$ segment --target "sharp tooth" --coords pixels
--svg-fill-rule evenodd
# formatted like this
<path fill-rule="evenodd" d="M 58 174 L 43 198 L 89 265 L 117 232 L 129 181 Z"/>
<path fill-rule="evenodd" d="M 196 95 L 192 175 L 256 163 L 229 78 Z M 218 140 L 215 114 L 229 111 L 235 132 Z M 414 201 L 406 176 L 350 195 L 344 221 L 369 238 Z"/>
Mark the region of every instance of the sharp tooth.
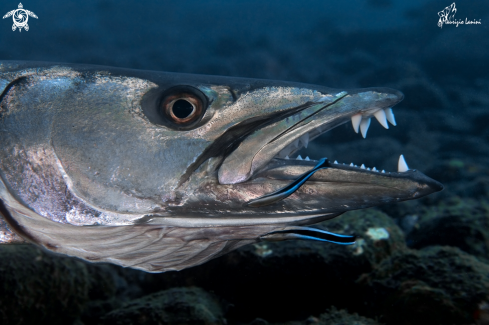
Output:
<path fill-rule="evenodd" d="M 288 155 L 286 155 L 285 159 L 290 159 Z"/>
<path fill-rule="evenodd" d="M 309 135 L 310 134 L 306 133 L 300 137 L 300 139 L 305 148 L 307 148 L 309 140 Z"/>
<path fill-rule="evenodd" d="M 409 168 L 402 154 L 401 154 L 399 158 L 398 165 L 398 172 L 405 172 L 409 170 Z"/>
<path fill-rule="evenodd" d="M 376 167 L 374 167 L 373 166 L 372 171 L 377 171 Z"/>
<path fill-rule="evenodd" d="M 366 138 L 367 132 L 370 125 L 370 118 L 365 118 L 367 119 L 362 119 L 362 120 L 360 124 L 360 128 L 363 138 Z"/>
<path fill-rule="evenodd" d="M 338 164 L 337 159 L 336 161 L 335 159 L 334 164 Z"/>
<path fill-rule="evenodd" d="M 299 160 L 303 160 L 301 156 L 302 155 L 297 155 L 299 156 L 295 159 Z"/>
<path fill-rule="evenodd" d="M 351 117 L 352 125 L 355 132 L 358 133 L 359 131 L 360 124 L 362 120 L 362 115 L 360 114 L 356 114 Z"/>
<path fill-rule="evenodd" d="M 374 113 L 375 118 L 379 121 L 378 122 L 386 129 L 390 129 L 389 128 L 386 117 L 385 111 L 382 109 L 381 109 Z"/>
<path fill-rule="evenodd" d="M 349 165 L 352 167 L 355 165 L 352 163 Z"/>
<path fill-rule="evenodd" d="M 365 165 L 363 163 L 360 168 L 363 169 L 365 169 Z"/>
<path fill-rule="evenodd" d="M 382 173 L 385 173 L 385 170 L 382 170 Z"/>
<path fill-rule="evenodd" d="M 370 171 L 370 168 L 368 168 L 366 169 Z"/>
<path fill-rule="evenodd" d="M 296 139 L 293 143 L 293 144 L 295 148 L 299 148 L 299 139 Z"/>
<path fill-rule="evenodd" d="M 305 159 L 306 161 L 310 161 L 310 159 L 307 155 Z"/>
<path fill-rule="evenodd" d="M 389 108 L 385 109 L 385 112 L 387 120 L 393 125 L 395 126 L 397 125 L 395 119 L 392 109 L 393 108 Z"/>

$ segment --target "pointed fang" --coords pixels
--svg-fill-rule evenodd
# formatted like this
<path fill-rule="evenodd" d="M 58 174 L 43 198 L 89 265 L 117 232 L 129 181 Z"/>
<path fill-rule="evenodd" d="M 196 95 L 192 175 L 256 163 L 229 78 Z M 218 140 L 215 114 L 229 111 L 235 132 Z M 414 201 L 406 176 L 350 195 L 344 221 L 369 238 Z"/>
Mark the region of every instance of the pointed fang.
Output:
<path fill-rule="evenodd" d="M 355 132 L 358 133 L 359 131 L 360 124 L 362 120 L 362 115 L 360 114 L 356 114 L 351 117 L 352 125 Z"/>
<path fill-rule="evenodd" d="M 363 138 L 366 138 L 367 132 L 370 125 L 371 119 L 369 118 L 365 118 L 367 119 L 363 119 L 360 124 L 360 128 Z"/>
<path fill-rule="evenodd" d="M 403 155 L 401 154 L 399 158 L 398 165 L 398 172 L 405 172 L 409 170 L 409 168 L 405 160 Z"/>
<path fill-rule="evenodd" d="M 382 109 L 381 109 L 374 113 L 375 118 L 379 121 L 378 122 L 386 129 L 389 129 L 389 126 L 387 122 L 385 111 Z"/>
<path fill-rule="evenodd" d="M 397 125 L 395 119 L 392 109 L 393 108 L 386 108 L 385 111 L 386 117 L 389 122 L 390 123 L 394 126 L 396 126 Z"/>

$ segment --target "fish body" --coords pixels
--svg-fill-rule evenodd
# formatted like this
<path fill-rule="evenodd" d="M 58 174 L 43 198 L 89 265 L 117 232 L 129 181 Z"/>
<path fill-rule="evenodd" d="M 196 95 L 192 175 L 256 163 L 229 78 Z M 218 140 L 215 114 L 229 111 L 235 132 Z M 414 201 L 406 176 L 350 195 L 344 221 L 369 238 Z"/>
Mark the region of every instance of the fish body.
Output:
<path fill-rule="evenodd" d="M 278 240 L 300 238 L 330 239 L 331 234 L 305 226 L 338 216 L 346 211 L 418 198 L 442 189 L 442 185 L 419 172 L 402 167 L 399 172 L 387 173 L 334 163 L 324 158 L 319 169 L 318 161 L 289 159 L 291 155 L 316 137 L 350 120 L 365 135 L 372 116 L 382 123 L 393 120 L 390 108 L 403 99 L 402 92 L 386 88 L 374 88 L 345 90 L 288 82 L 146 71 L 83 65 L 9 61 L 0 61 L 0 211 L 3 242 L 32 242 L 52 251 L 96 262 L 107 262 L 151 272 L 178 270 L 202 263 L 244 245 L 262 240 Z M 288 186 L 297 181 L 298 186 Z"/>

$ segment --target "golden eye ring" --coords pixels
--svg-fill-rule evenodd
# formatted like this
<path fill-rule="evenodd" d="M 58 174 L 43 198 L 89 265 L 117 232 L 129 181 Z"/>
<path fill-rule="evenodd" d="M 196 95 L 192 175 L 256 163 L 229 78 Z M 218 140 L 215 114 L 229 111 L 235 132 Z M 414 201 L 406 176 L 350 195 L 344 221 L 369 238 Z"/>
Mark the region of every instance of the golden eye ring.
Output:
<path fill-rule="evenodd" d="M 179 93 L 177 94 L 169 95 L 163 100 L 162 105 L 162 109 L 165 114 L 170 121 L 176 124 L 181 125 L 187 125 L 191 124 L 201 117 L 201 115 L 203 112 L 203 105 L 201 99 L 197 96 L 193 94 L 189 93 Z"/>

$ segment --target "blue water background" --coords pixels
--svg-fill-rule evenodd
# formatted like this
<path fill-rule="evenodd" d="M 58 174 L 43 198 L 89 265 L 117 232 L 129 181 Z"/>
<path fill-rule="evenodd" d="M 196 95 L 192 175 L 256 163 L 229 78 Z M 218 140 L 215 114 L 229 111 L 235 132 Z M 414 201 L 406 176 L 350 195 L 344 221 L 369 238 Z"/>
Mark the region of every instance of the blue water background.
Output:
<path fill-rule="evenodd" d="M 489 190 L 489 0 L 456 1 L 456 19 L 482 20 L 480 25 L 446 25 L 438 27 L 438 12 L 451 4 L 453 0 L 428 1 L 414 0 L 325 1 L 253 0 L 112 1 L 108 0 L 64 1 L 23 1 L 24 8 L 33 11 L 39 18 L 29 18 L 30 31 L 12 32 L 12 18 L 0 20 L 0 60 L 26 60 L 93 64 L 140 69 L 285 80 L 324 85 L 337 88 L 370 87 L 378 86 L 395 88 L 404 92 L 405 100 L 394 108 L 398 125 L 386 130 L 373 120 L 366 140 L 354 133 L 349 122 L 323 136 L 300 153 L 317 159 L 326 156 L 337 161 L 396 171 L 398 156 L 403 153 L 409 166 L 417 169 L 443 183 L 446 189 L 419 203 L 429 207 L 454 197 L 475 201 L 488 199 Z M 394 208 L 385 210 L 403 226 L 403 217 L 412 217 L 422 210 L 417 204 L 401 210 Z M 0 15 L 17 8 L 18 1 L 2 0 L 0 4 Z"/>

